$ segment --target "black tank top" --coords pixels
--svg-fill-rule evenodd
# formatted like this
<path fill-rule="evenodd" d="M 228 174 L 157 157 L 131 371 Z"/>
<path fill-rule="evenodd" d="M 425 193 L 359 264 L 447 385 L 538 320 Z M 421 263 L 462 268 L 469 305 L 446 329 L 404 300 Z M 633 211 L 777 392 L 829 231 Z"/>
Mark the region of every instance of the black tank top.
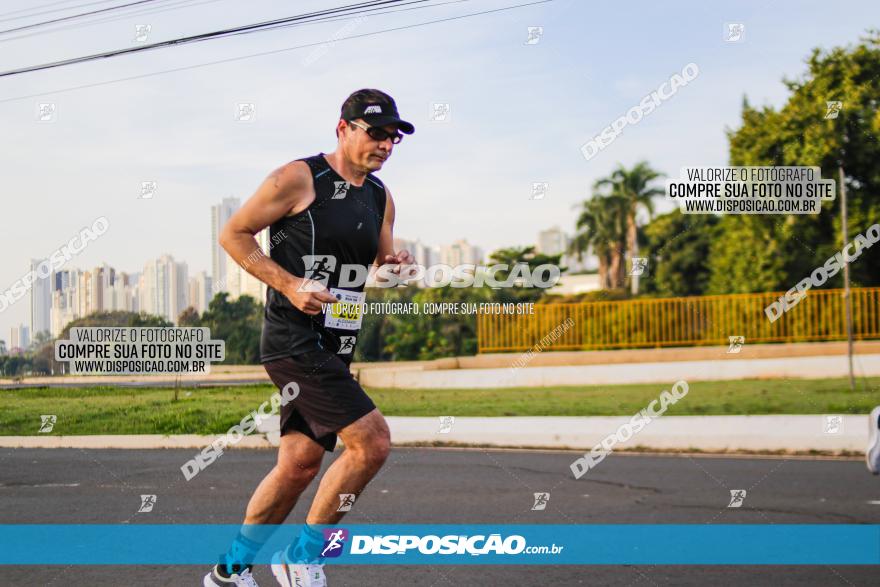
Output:
<path fill-rule="evenodd" d="M 360 187 L 351 184 L 335 172 L 324 157 L 323 153 L 302 159 L 310 167 L 314 183 L 315 199 L 307 209 L 295 215 L 282 217 L 270 226 L 270 258 L 294 276 L 310 278 L 320 282 L 343 301 L 363 296 L 363 280 L 353 285 L 352 272 L 343 285 L 339 285 L 343 265 L 356 265 L 368 269 L 374 262 L 378 249 L 379 237 L 384 218 L 386 195 L 384 184 L 370 173 Z M 359 322 L 351 319 L 338 320 L 331 312 L 308 315 L 291 304 L 287 297 L 273 288 L 267 287 L 261 343 L 261 363 L 313 351 L 323 350 L 337 354 L 346 364 L 351 362 L 359 330 Z"/>

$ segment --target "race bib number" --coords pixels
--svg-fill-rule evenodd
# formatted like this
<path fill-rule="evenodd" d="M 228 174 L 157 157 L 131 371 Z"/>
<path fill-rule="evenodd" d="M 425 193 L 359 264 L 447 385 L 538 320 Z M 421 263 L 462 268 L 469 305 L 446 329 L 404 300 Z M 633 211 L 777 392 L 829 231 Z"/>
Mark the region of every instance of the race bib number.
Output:
<path fill-rule="evenodd" d="M 349 330 L 356 330 L 360 329 L 363 317 L 363 308 L 365 297 L 365 293 L 361 292 L 354 292 L 336 288 L 330 288 L 330 294 L 337 298 L 337 302 L 329 305 L 325 314 L 324 327 L 331 328 Z"/>

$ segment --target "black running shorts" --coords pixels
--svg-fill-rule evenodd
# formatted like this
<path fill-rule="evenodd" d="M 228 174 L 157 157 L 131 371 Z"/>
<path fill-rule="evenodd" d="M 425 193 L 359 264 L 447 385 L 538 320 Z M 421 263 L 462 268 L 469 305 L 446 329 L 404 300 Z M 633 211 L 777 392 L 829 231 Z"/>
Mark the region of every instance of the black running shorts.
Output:
<path fill-rule="evenodd" d="M 299 431 L 314 440 L 328 451 L 332 452 L 336 446 L 337 438 L 336 432 L 374 410 L 376 406 L 352 375 L 347 364 L 334 353 L 323 351 L 312 351 L 267 362 L 263 364 L 273 383 L 280 389 L 294 381 L 299 387 L 299 395 L 281 408 L 280 423 L 281 435 L 294 431 Z"/>

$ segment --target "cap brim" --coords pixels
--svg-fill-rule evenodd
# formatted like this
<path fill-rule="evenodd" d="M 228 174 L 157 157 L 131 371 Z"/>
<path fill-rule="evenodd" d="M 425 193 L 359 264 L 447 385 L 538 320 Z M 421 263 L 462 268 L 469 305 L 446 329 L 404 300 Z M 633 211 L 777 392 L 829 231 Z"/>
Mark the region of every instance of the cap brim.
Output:
<path fill-rule="evenodd" d="M 392 116 L 378 115 L 370 115 L 363 117 L 365 121 L 374 126 L 381 126 L 392 125 L 396 126 L 399 130 L 405 134 L 414 134 L 414 126 L 408 122 Z"/>

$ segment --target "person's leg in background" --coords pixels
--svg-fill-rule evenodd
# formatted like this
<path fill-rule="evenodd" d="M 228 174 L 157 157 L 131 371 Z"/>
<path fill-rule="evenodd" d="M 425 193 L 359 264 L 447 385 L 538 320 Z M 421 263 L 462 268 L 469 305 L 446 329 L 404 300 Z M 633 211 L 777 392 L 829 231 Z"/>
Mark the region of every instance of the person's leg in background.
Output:
<path fill-rule="evenodd" d="M 871 412 L 869 416 L 869 443 L 866 452 L 866 463 L 870 472 L 875 475 L 880 474 L 880 406 L 876 406 Z"/>

